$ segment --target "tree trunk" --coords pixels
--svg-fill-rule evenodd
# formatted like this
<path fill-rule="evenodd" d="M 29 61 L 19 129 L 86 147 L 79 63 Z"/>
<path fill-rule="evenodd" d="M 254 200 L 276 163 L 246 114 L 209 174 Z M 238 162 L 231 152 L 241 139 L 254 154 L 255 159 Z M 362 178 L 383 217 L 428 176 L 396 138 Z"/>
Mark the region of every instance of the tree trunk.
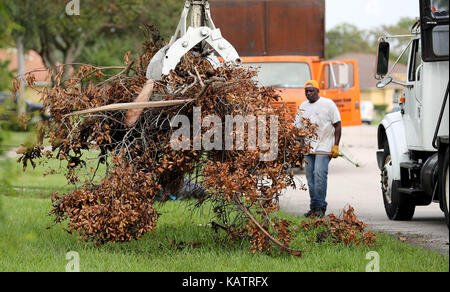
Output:
<path fill-rule="evenodd" d="M 51 83 L 52 87 L 55 83 L 55 77 L 58 72 L 57 63 L 56 57 L 54 55 L 55 49 L 51 46 L 51 42 L 49 41 L 47 32 L 43 31 L 40 35 L 40 39 L 41 49 L 39 52 L 39 54 L 43 60 L 44 63 L 46 67 L 47 68 L 52 70 Z"/>
<path fill-rule="evenodd" d="M 64 64 L 71 64 L 75 62 L 76 58 L 80 55 L 84 45 L 83 41 L 79 40 L 77 43 L 71 43 L 67 50 L 64 52 Z M 65 66 L 63 76 L 63 80 L 66 80 L 70 78 L 70 74 L 74 73 L 72 71 L 74 67 L 71 65 L 69 66 Z"/>
<path fill-rule="evenodd" d="M 21 84 L 20 88 L 18 92 L 16 101 L 17 109 L 16 109 L 18 116 L 22 115 L 26 112 L 25 93 L 25 86 L 26 82 L 25 77 L 25 56 L 23 40 L 23 36 L 20 36 L 16 38 L 16 42 L 18 67 L 18 80 L 20 80 L 20 84 Z"/>

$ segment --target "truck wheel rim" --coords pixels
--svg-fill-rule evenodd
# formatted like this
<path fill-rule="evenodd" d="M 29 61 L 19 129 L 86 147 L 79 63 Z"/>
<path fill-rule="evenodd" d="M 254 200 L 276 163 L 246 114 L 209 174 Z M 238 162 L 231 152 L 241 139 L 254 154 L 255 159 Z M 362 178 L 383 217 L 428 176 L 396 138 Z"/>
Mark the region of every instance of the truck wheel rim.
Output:
<path fill-rule="evenodd" d="M 390 155 L 388 155 L 385 160 L 384 167 L 382 173 L 382 185 L 383 195 L 385 199 L 388 204 L 392 204 L 392 180 L 391 176 L 392 170 L 392 164 Z"/>

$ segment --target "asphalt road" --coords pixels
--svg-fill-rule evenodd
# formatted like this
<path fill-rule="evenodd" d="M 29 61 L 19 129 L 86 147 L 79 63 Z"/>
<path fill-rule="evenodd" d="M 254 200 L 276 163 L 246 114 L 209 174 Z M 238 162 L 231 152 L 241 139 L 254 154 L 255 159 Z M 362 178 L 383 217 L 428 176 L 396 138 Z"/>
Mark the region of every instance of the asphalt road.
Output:
<path fill-rule="evenodd" d="M 368 224 L 371 230 L 389 233 L 408 243 L 435 250 L 442 254 L 449 255 L 449 230 L 445 222 L 444 215 L 437 203 L 433 203 L 429 206 L 417 207 L 413 220 L 408 222 L 390 221 L 385 213 L 380 187 L 380 173 L 376 161 L 376 151 L 377 127 L 364 125 L 357 127 L 344 127 L 341 143 L 346 151 L 355 159 L 362 165 L 358 168 L 342 158 L 334 159 L 330 164 L 329 171 L 327 201 L 328 205 L 327 213 L 333 213 L 337 216 L 341 214 L 343 209 L 350 205 L 354 208 L 358 218 Z M 280 199 L 280 206 L 283 211 L 301 216 L 309 210 L 309 192 L 300 190 L 288 189 Z M 298 171 L 296 177 L 297 181 L 306 183 L 306 178 L 303 171 Z"/>

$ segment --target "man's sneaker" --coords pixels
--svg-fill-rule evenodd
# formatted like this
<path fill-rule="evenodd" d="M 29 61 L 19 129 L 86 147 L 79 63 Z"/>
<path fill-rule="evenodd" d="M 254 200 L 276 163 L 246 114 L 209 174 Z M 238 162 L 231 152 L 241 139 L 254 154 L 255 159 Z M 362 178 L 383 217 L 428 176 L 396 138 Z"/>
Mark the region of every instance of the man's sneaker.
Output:
<path fill-rule="evenodd" d="M 325 214 L 326 210 L 321 209 L 316 211 L 315 210 L 314 214 L 316 218 L 324 218 L 325 216 Z"/>
<path fill-rule="evenodd" d="M 308 212 L 303 215 L 307 218 L 311 218 L 315 213 L 315 210 L 309 210 Z"/>

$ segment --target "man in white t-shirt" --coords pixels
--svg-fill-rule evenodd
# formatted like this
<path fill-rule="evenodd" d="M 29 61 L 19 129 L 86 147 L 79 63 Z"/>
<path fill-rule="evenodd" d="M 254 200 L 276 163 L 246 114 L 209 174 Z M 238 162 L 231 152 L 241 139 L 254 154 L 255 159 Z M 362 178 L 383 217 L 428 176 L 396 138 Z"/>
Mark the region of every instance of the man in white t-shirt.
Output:
<path fill-rule="evenodd" d="M 309 218 L 313 215 L 320 218 L 324 217 L 327 207 L 326 197 L 327 189 L 328 166 L 331 159 L 339 157 L 339 145 L 342 130 L 340 113 L 336 105 L 332 100 L 318 96 L 320 91 L 317 81 L 311 80 L 305 83 L 305 94 L 308 100 L 301 104 L 295 119 L 294 125 L 300 129 L 302 126 L 302 118 L 306 118 L 318 125 L 317 133 L 319 138 L 312 143 L 313 148 L 312 153 L 329 153 L 327 154 L 310 154 L 305 156 L 306 163 L 305 167 L 311 201 L 310 204 L 310 211 L 304 215 Z"/>

